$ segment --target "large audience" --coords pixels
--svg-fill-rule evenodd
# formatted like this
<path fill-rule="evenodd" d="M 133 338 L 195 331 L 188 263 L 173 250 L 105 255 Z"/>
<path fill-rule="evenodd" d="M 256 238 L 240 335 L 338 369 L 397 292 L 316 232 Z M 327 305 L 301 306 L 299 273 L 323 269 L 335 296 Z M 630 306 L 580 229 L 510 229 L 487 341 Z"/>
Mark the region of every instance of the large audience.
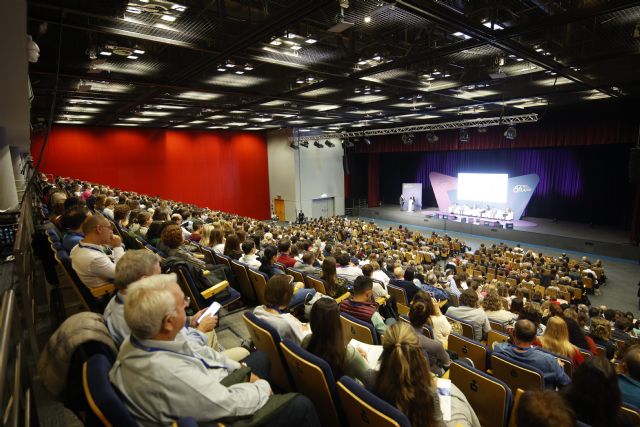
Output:
<path fill-rule="evenodd" d="M 470 366 L 474 362 L 448 349 L 448 337 L 470 324 L 474 341 L 486 344 L 490 331 L 507 333 L 504 342 L 494 343 L 490 351 L 543 372 L 545 390 L 524 393 L 517 413 L 518 425 L 575 425 L 576 419 L 594 427 L 634 425 L 621 411 L 621 404 L 640 407 L 640 322 L 630 313 L 591 305 L 589 295 L 606 291 L 607 278 L 600 260 L 554 256 L 503 244 L 483 244 L 474 251 L 464 241 L 446 234 L 425 235 L 402 226 L 381 228 L 370 222 L 343 217 L 321 218 L 294 224 L 257 220 L 177 202 L 59 177 L 47 186 L 44 197 L 49 207 L 51 225 L 60 235 L 64 249 L 69 252 L 73 269 L 87 289 L 113 283 L 117 290 L 104 309 L 104 322 L 119 351 L 109 377 L 137 421 L 143 425 L 167 425 L 180 416 L 194 416 L 200 423 L 257 416 L 266 425 L 320 425 L 312 401 L 299 394 L 278 394 L 269 378 L 269 357 L 246 342 L 245 347 L 223 348 L 215 333 L 220 314 L 203 317 L 204 308 L 195 314 L 174 273 L 160 274 L 167 259 L 180 259 L 207 274 L 219 269 L 210 254 L 236 261 L 265 275 L 264 300 L 251 311 L 281 335 L 327 362 L 336 380 L 346 374 L 405 414 L 413 426 L 481 426 L 475 411 L 459 388 L 452 384 L 446 418 L 438 390 L 438 378 L 447 377 L 453 359 Z M 383 347 L 378 363 L 371 363 L 365 350 L 345 341 L 340 319 L 342 313 L 371 325 Z M 232 287 L 241 289 L 232 269 L 221 269 Z M 572 376 L 568 375 L 562 361 L 573 364 Z M 312 281 L 295 281 L 294 272 Z"/>

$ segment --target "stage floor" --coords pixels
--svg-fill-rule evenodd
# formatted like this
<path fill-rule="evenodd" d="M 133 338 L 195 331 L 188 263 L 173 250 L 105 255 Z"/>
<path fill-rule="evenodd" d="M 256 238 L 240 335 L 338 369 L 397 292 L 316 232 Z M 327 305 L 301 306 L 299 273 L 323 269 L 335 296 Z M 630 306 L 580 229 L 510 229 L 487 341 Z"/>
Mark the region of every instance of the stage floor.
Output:
<path fill-rule="evenodd" d="M 384 205 L 376 208 L 360 208 L 360 217 L 377 219 L 420 226 L 443 231 L 447 230 L 474 235 L 544 246 L 613 257 L 637 260 L 640 262 L 640 248 L 629 243 L 629 231 L 612 227 L 598 226 L 591 227 L 587 224 L 559 221 L 554 221 L 550 219 L 526 217 L 521 221 L 513 221 L 514 229 L 508 229 L 460 222 L 436 218 L 432 216 L 439 209 L 431 208 L 415 212 L 400 211 L 399 205 Z"/>

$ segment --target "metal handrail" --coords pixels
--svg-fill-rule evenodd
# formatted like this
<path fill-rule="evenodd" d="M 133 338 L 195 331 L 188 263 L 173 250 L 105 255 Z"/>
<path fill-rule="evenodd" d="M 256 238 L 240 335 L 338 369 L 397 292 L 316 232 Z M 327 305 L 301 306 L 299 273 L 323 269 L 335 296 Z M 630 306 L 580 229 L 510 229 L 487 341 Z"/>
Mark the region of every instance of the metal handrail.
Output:
<path fill-rule="evenodd" d="M 2 302 L 0 314 L 0 402 L 3 402 L 4 394 L 4 387 L 6 383 L 6 378 L 8 370 L 8 365 L 11 341 L 10 340 L 15 304 L 15 292 L 12 288 L 4 292 L 2 299 Z M 2 414 L 0 414 L 0 419 L 2 419 Z"/>

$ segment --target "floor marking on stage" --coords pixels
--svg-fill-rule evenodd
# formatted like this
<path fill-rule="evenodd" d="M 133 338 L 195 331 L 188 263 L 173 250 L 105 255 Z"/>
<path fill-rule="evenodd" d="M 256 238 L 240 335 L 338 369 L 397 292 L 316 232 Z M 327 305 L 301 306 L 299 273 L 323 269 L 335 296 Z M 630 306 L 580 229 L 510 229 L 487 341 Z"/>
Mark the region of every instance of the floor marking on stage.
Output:
<path fill-rule="evenodd" d="M 436 232 L 439 234 L 445 233 L 451 235 L 466 236 L 481 240 L 490 240 L 514 245 L 518 244 L 522 247 L 547 249 L 562 253 L 573 254 L 579 256 L 586 256 L 590 258 L 624 263 L 628 264 L 637 265 L 639 261 L 629 259 L 613 257 L 609 256 L 592 253 L 580 252 L 572 250 L 548 246 L 526 243 L 474 234 L 463 232 L 446 230 L 417 225 L 403 223 L 396 221 L 391 221 L 382 219 L 360 216 L 355 218 L 371 220 L 375 222 L 380 222 L 397 226 L 402 225 L 402 227 L 428 230 Z"/>

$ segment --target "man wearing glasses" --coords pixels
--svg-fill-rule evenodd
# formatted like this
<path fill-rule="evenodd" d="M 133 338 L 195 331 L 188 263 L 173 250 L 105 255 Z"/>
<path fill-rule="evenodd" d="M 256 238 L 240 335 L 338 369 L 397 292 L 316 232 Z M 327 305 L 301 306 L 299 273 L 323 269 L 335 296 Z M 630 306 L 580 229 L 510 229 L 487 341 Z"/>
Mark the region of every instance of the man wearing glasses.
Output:
<path fill-rule="evenodd" d="M 176 282 L 176 277 L 174 273 L 155 275 L 144 278 L 130 285 L 124 307 L 125 320 L 132 333 L 124 342 L 109 375 L 111 381 L 124 396 L 126 405 L 139 424 L 144 426 L 169 425 L 176 419 L 190 415 L 200 423 L 210 423 L 223 418 L 251 416 L 264 407 L 272 397 L 272 391 L 268 382 L 269 364 L 268 356 L 261 352 L 254 352 L 240 363 L 232 360 L 208 347 L 192 345 L 179 334 L 186 322 L 185 308 L 190 303 Z M 305 396 L 297 395 L 281 406 L 273 409 L 266 426 L 319 427 L 319 422 L 312 403 Z M 229 375 L 240 369 L 243 365 L 251 368 L 245 379 L 226 385 Z"/>
<path fill-rule="evenodd" d="M 83 284 L 90 288 L 98 287 L 114 280 L 115 276 L 115 266 L 117 262 L 124 253 L 120 236 L 113 234 L 113 230 L 110 222 L 104 216 L 97 214 L 88 218 L 83 224 L 82 229 L 85 236 L 72 250 L 70 254 L 73 269 L 75 270 Z M 111 257 L 104 252 L 103 246 L 109 246 L 113 248 Z"/>

